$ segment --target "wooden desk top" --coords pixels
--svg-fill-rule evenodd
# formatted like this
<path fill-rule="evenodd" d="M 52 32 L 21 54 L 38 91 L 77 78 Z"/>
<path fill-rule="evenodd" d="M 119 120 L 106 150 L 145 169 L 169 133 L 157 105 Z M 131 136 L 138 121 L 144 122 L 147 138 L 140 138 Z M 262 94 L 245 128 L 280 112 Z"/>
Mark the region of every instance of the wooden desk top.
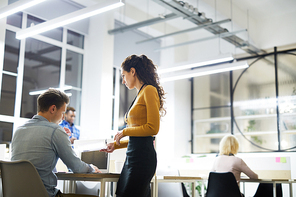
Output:
<path fill-rule="evenodd" d="M 284 181 L 292 181 L 292 179 L 286 179 L 282 178 L 281 180 L 281 178 L 269 179 L 252 179 L 245 177 L 241 177 L 241 182 L 265 182 L 263 181 L 269 182 Z"/>
<path fill-rule="evenodd" d="M 120 174 L 114 173 L 63 173 L 59 172 L 61 173 L 56 173 L 58 180 L 82 180 L 86 181 L 99 180 L 99 181 L 105 179 L 113 179 L 115 180 L 119 178 Z"/>
<path fill-rule="evenodd" d="M 172 179 L 176 180 L 180 179 L 185 180 L 194 180 L 192 179 L 196 180 L 194 179 L 199 180 L 203 179 L 201 178 L 203 177 L 195 177 L 183 176 L 156 176 L 162 178 L 163 177 L 163 179 Z"/>

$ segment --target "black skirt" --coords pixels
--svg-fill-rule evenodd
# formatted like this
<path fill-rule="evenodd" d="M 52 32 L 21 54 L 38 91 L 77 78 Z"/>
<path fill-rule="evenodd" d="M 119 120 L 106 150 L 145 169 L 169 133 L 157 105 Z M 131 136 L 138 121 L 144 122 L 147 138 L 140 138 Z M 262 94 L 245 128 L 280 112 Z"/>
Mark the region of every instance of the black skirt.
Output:
<path fill-rule="evenodd" d="M 117 185 L 116 195 L 122 197 L 148 197 L 150 194 L 150 182 L 155 173 L 156 169 L 157 160 L 156 158 L 156 154 L 153 143 L 154 139 L 153 137 L 130 137 L 127 149 L 125 162 L 119 179 Z"/>

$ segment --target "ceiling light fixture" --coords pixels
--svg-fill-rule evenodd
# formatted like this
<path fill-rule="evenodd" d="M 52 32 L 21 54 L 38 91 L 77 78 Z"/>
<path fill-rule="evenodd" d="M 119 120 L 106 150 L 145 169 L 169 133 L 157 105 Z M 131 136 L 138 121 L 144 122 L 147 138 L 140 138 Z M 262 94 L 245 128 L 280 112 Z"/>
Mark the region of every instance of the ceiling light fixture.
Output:
<path fill-rule="evenodd" d="M 165 82 L 173 81 L 195 77 L 207 75 L 224 72 L 234 70 L 243 69 L 249 67 L 248 63 L 245 61 L 241 61 L 243 62 L 240 62 L 225 64 L 210 66 L 199 68 L 192 70 L 180 72 L 173 74 L 169 74 L 162 76 L 160 80 L 162 83 Z"/>
<path fill-rule="evenodd" d="M 49 89 L 41 89 L 43 90 L 39 90 L 31 91 L 30 90 L 29 95 L 39 95 L 43 93 Z M 71 86 L 65 86 L 62 88 L 54 88 L 56 89 L 64 92 L 66 90 L 70 90 L 74 88 Z M 67 95 L 69 96 L 73 96 L 72 95 L 70 92 L 71 95 Z"/>
<path fill-rule="evenodd" d="M 46 0 L 20 0 L 18 1 L 13 3 L 6 6 L 2 8 L 0 8 L 0 19 L 8 16 L 23 10 L 38 4 Z"/>
<path fill-rule="evenodd" d="M 93 6 L 88 7 L 62 16 L 34 26 L 16 32 L 16 38 L 18 39 L 22 39 L 51 30 L 80 20 L 111 10 L 120 7 L 124 5 L 124 3 L 120 0 L 109 0 L 97 4 Z"/>
<path fill-rule="evenodd" d="M 197 63 L 190 64 L 186 65 L 173 67 L 169 68 L 163 69 L 158 70 L 158 74 L 166 73 L 171 72 L 183 70 L 203 66 L 214 64 L 220 63 L 227 62 L 234 60 L 232 54 L 225 54 L 213 59 L 206 59 Z"/>

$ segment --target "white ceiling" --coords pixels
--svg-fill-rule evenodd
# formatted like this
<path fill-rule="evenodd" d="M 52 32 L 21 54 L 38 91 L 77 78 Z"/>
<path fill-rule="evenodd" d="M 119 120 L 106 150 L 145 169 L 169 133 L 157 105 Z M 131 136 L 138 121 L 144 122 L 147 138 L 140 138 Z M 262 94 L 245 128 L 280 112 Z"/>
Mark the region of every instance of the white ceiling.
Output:
<path fill-rule="evenodd" d="M 287 38 L 285 32 L 296 33 L 296 22 L 292 18 L 296 17 L 296 0 L 183 0 L 194 6 L 201 12 L 205 13 L 206 17 L 216 21 L 227 19 L 232 19 L 231 23 L 221 25 L 221 27 L 226 28 L 230 31 L 234 31 L 244 29 L 248 29 L 248 37 L 245 32 L 243 40 L 250 36 L 250 42 L 256 45 L 256 47 L 264 49 L 276 46 L 286 45 L 291 40 L 296 43 L 291 37 Z M 115 10 L 116 19 L 128 25 L 158 17 L 159 15 L 172 13 L 168 10 L 167 10 L 153 0 L 124 0 L 126 5 Z M 180 17 L 179 18 L 167 21 L 166 23 L 159 23 L 158 26 L 155 25 L 147 27 L 141 28 L 139 29 L 152 36 L 157 36 L 194 27 L 196 27 L 196 25 Z M 183 34 L 182 35 L 185 41 L 211 36 L 213 35 L 205 30 L 200 30 L 191 33 Z M 47 0 L 48 3 L 55 1 L 66 2 L 74 2 L 87 7 L 106 0 Z M 87 21 L 85 22 L 77 23 L 79 27 L 82 25 L 88 25 Z M 287 25 L 291 26 L 289 30 L 284 29 Z M 273 38 L 272 36 L 267 37 L 266 34 L 273 34 Z M 78 32 L 85 32 L 79 29 Z M 178 38 L 181 43 L 181 36 Z M 169 2 L 174 0 L 164 0 Z M 290 30 L 293 25 L 294 29 Z M 35 9 L 39 9 L 37 5 Z M 276 23 L 273 22 L 277 19 Z M 52 12 L 47 13 L 52 14 Z"/>

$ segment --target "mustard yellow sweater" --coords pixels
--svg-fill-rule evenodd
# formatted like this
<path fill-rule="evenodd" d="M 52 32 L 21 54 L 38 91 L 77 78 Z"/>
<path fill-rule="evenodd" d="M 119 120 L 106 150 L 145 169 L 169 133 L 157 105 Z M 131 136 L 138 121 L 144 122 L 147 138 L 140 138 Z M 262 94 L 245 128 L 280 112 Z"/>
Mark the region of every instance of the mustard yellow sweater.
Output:
<path fill-rule="evenodd" d="M 157 134 L 159 130 L 160 120 L 160 116 L 159 112 L 160 104 L 159 98 L 157 90 L 154 86 L 148 85 L 142 89 L 138 95 L 132 107 L 131 107 L 126 120 L 128 126 L 123 131 L 124 136 L 136 136 L 140 137 L 147 136 L 153 136 Z M 128 140 L 122 140 L 119 146 L 115 144 L 115 149 L 127 147 Z"/>

